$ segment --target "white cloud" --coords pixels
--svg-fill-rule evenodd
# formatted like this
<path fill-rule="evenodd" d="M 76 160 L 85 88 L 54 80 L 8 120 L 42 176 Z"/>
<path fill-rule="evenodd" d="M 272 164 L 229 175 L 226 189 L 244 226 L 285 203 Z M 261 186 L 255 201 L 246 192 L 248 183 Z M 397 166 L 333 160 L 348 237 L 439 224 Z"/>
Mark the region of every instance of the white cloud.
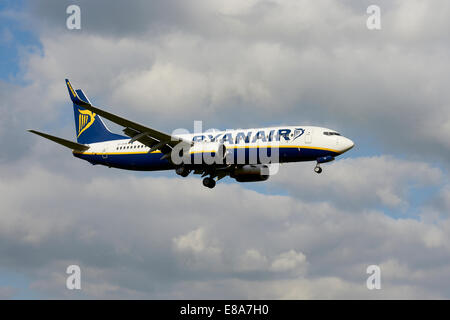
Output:
<path fill-rule="evenodd" d="M 304 254 L 300 252 L 298 253 L 294 250 L 290 250 L 290 251 L 282 253 L 272 262 L 271 266 L 271 270 L 278 272 L 293 271 L 298 269 L 303 266 L 306 262 L 306 258 Z"/>
<path fill-rule="evenodd" d="M 262 271 L 267 270 L 268 262 L 267 257 L 263 255 L 256 249 L 248 249 L 242 255 L 237 258 L 237 269 L 241 271 Z"/>
<path fill-rule="evenodd" d="M 173 239 L 175 250 L 181 253 L 181 264 L 182 264 L 189 268 L 204 270 L 205 269 L 209 270 L 212 269 L 220 270 L 222 262 L 222 251 L 219 247 L 212 245 L 206 237 L 204 228 L 201 227 L 197 229 L 179 237 Z"/>

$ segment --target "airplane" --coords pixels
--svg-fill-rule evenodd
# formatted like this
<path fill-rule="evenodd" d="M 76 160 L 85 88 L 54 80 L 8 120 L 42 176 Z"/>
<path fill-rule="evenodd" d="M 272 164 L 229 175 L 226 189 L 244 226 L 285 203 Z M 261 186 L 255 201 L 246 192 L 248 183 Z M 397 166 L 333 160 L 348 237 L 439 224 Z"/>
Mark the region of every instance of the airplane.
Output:
<path fill-rule="evenodd" d="M 313 126 L 288 126 L 201 132 L 203 133 L 170 134 L 139 124 L 94 106 L 81 89 L 74 90 L 67 78 L 66 85 L 73 104 L 77 142 L 71 141 L 34 130 L 28 131 L 55 142 L 72 150 L 74 156 L 87 161 L 94 165 L 98 164 L 114 168 L 143 171 L 173 170 L 182 177 L 187 177 L 190 173 L 202 175 L 204 187 L 214 188 L 217 181 L 228 176 L 239 182 L 254 182 L 268 180 L 270 173 L 270 165 L 292 162 L 315 161 L 314 172 L 319 173 L 323 172 L 320 164 L 332 161 L 338 156 L 354 147 L 354 142 L 334 130 Z M 124 135 L 111 132 L 100 117 L 122 126 Z"/>

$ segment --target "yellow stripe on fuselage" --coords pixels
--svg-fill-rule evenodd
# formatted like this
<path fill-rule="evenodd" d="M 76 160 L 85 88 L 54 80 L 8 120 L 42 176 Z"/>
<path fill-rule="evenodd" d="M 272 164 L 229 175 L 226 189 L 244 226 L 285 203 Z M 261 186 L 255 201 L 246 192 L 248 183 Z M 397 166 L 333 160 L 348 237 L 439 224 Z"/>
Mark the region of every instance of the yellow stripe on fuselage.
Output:
<path fill-rule="evenodd" d="M 258 148 L 262 149 L 267 148 L 294 148 L 320 150 L 333 152 L 341 155 L 341 152 L 337 150 L 325 148 L 316 147 L 302 146 L 291 146 L 287 145 L 283 146 L 272 146 L 226 146 L 227 149 L 237 149 Z M 98 152 L 81 152 L 75 151 L 73 152 L 78 154 L 95 155 L 120 155 L 143 154 L 148 154 L 148 151 L 132 152 L 108 152 L 104 153 Z M 216 150 L 211 150 L 209 151 L 204 151 L 192 152 L 189 154 L 207 153 L 216 152 Z M 161 153 L 161 151 L 157 150 L 150 153 Z"/>

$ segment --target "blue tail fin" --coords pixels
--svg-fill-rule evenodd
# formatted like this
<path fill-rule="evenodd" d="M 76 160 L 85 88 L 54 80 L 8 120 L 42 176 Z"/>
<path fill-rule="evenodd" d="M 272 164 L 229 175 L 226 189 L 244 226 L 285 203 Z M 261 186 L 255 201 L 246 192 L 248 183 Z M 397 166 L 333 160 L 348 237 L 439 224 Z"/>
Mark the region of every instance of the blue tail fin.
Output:
<path fill-rule="evenodd" d="M 127 139 L 128 137 L 112 133 L 106 126 L 98 115 L 84 108 L 83 105 L 90 105 L 91 103 L 81 89 L 73 90 L 69 80 L 66 79 L 66 84 L 68 88 L 69 94 L 73 104 L 75 120 L 75 125 L 77 140 L 78 143 L 83 144 L 87 144 L 112 140 Z"/>

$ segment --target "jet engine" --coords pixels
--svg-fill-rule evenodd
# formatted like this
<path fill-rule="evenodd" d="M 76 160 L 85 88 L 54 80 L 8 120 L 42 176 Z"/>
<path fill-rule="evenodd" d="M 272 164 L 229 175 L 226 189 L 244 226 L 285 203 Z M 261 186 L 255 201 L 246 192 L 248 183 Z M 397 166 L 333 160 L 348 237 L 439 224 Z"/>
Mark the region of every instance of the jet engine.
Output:
<path fill-rule="evenodd" d="M 269 178 L 269 169 L 267 165 L 245 165 L 236 168 L 231 172 L 230 176 L 239 182 L 251 182 L 264 181 Z"/>

